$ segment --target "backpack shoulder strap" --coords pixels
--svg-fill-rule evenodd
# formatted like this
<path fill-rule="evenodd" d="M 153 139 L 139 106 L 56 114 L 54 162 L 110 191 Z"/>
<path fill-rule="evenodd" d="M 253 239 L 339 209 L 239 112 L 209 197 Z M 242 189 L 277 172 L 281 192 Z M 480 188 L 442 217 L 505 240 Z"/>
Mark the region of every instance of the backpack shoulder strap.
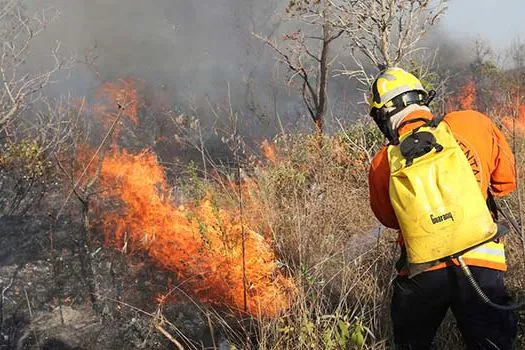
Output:
<path fill-rule="evenodd" d="M 433 117 L 430 121 L 428 121 L 427 125 L 431 127 L 437 127 L 441 121 L 442 122 L 444 119 L 445 115 L 439 115 L 441 116 L 437 116 Z"/>
<path fill-rule="evenodd" d="M 441 115 L 439 116 L 435 116 L 431 119 L 430 120 L 426 118 L 420 117 L 404 121 L 398 126 L 398 130 L 405 126 L 405 125 L 418 122 L 424 122 L 424 126 L 437 127 L 441 121 L 443 121 L 445 115 Z M 416 132 L 418 129 L 420 128 L 416 128 Z"/>
<path fill-rule="evenodd" d="M 399 126 L 398 125 L 397 130 L 399 130 L 406 125 L 413 123 L 420 122 L 424 122 L 425 124 L 423 125 L 426 125 L 432 121 L 426 118 L 420 117 L 416 118 L 415 118 L 401 122 Z"/>

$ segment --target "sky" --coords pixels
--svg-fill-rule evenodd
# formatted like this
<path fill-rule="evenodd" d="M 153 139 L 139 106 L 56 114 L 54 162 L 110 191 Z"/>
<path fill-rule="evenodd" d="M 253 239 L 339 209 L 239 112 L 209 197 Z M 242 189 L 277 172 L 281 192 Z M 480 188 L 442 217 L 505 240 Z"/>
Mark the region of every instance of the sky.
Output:
<path fill-rule="evenodd" d="M 451 33 L 456 39 L 481 37 L 487 39 L 493 48 L 500 53 L 509 45 L 516 36 L 520 35 L 523 41 L 525 38 L 525 22 L 524 18 L 525 10 L 525 0 L 450 0 L 447 14 L 443 19 L 441 23 L 446 32 Z"/>

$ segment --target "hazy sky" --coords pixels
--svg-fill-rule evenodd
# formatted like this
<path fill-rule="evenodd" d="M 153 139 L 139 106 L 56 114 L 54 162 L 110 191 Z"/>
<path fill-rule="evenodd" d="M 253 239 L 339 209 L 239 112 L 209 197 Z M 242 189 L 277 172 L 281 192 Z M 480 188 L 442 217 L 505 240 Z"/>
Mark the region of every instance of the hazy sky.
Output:
<path fill-rule="evenodd" d="M 285 3 L 289 0 L 60 0 L 25 0 L 42 8 L 46 3 L 53 4 L 61 10 L 62 16 L 44 32 L 37 44 L 35 60 L 40 63 L 57 39 L 61 41 L 63 50 L 77 52 L 81 58 L 87 52 L 95 59 L 97 77 L 89 71 L 83 75 L 78 72 L 57 88 L 58 92 L 67 91 L 83 96 L 96 88 L 100 80 L 112 80 L 131 75 L 141 77 L 154 87 L 147 91 L 161 90 L 179 106 L 188 104 L 189 99 L 199 110 L 209 110 L 208 101 L 223 101 L 229 92 L 233 101 L 237 101 L 243 111 L 254 111 L 260 119 L 276 115 L 273 111 L 279 109 L 279 115 L 296 115 L 303 112 L 300 96 L 287 83 L 286 70 L 276 64 L 273 52 L 252 36 L 251 31 L 264 34 L 272 32 L 276 8 L 272 3 Z M 464 63 L 469 59 L 474 39 L 479 36 L 488 40 L 498 53 L 502 53 L 519 33 L 525 41 L 525 0 L 449 0 L 449 7 L 435 36 L 428 39 L 427 45 L 440 47 L 449 65 Z M 349 103 L 357 92 L 354 81 L 335 79 L 331 86 L 335 94 L 334 101 L 342 101 L 339 106 L 332 105 L 335 115 L 355 114 L 350 108 L 361 109 L 361 105 Z M 226 88 L 228 83 L 232 90 Z"/>
<path fill-rule="evenodd" d="M 446 31 L 453 34 L 455 38 L 460 39 L 468 37 L 474 38 L 478 36 L 488 39 L 493 47 L 500 50 L 506 48 L 513 39 L 519 35 L 525 41 L 525 22 L 524 18 L 525 10 L 525 0 L 450 0 L 448 12 L 442 22 L 442 24 Z"/>

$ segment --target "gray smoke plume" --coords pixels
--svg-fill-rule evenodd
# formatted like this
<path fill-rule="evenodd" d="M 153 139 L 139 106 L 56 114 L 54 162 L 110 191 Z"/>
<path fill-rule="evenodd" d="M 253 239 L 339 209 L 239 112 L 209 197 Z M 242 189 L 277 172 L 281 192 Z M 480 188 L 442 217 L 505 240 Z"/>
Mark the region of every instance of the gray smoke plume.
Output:
<path fill-rule="evenodd" d="M 278 129 L 277 114 L 290 126 L 302 124 L 310 126 L 311 122 L 305 115 L 300 95 L 295 91 L 286 87 L 285 69 L 278 69 L 273 52 L 260 40 L 254 37 L 253 33 L 278 37 L 286 25 L 281 19 L 287 0 L 258 1 L 254 0 L 152 0 L 148 1 L 130 0 L 47 0 L 46 5 L 55 7 L 61 11 L 60 19 L 50 25 L 40 40 L 38 50 L 44 52 L 47 46 L 57 40 L 62 42 L 62 49 L 77 52 L 80 59 L 86 58 L 94 63 L 96 74 L 91 70 L 80 67 L 74 70 L 70 78 L 60 84 L 57 92 L 71 91 L 77 95 L 89 95 L 100 81 L 117 79 L 132 76 L 139 78 L 153 89 L 163 89 L 172 99 L 174 106 L 186 112 L 190 104 L 196 107 L 201 118 L 210 113 L 209 101 L 223 104 L 231 102 L 235 110 L 242 114 L 245 121 L 252 119 L 263 123 L 257 126 L 259 132 L 266 128 L 269 133 L 273 133 Z M 346 114 L 355 113 L 348 98 L 351 94 L 348 78 L 332 78 L 333 91 L 341 93 L 335 96 L 332 111 L 342 111 Z M 346 108 L 335 108 L 335 102 L 345 98 Z M 34 6 L 42 6 L 43 2 L 35 0 Z"/>
<path fill-rule="evenodd" d="M 218 104 L 224 107 L 221 113 L 227 114 L 230 103 L 244 124 L 243 134 L 256 137 L 270 136 L 279 130 L 278 115 L 282 118 L 286 127 L 311 127 L 311 121 L 306 115 L 301 99 L 297 91 L 286 88 L 285 69 L 277 69 L 274 55 L 253 33 L 277 37 L 286 29 L 286 24 L 281 20 L 287 0 L 148 0 L 32 0 L 32 7 L 53 6 L 61 12 L 60 18 L 49 26 L 37 43 L 36 52 L 43 53 L 57 40 L 61 42 L 63 50 L 77 53 L 78 57 L 93 63 L 92 68 L 80 65 L 54 89 L 56 93 L 71 92 L 75 95 L 89 97 L 101 81 L 132 77 L 140 79 L 145 86 L 144 95 L 154 91 L 162 91 L 164 98 L 170 100 L 171 108 L 187 113 L 197 114 L 203 122 L 213 122 L 215 117 L 210 105 Z M 344 77 L 335 77 L 330 80 L 328 118 L 339 118 L 348 121 L 367 112 L 365 106 L 355 104 L 364 96 L 356 91 L 357 84 Z M 454 57 L 461 61 L 462 53 L 451 57 L 450 52 L 457 52 L 450 43 L 444 50 L 449 61 Z M 448 43 L 439 32 L 429 43 Z M 336 52 L 339 58 L 335 65 L 345 59 L 344 52 Z"/>
<path fill-rule="evenodd" d="M 56 40 L 62 42 L 62 48 L 76 52 L 81 59 L 85 55 L 93 58 L 97 75 L 91 78 L 101 80 L 113 80 L 130 76 L 134 76 L 158 87 L 163 86 L 172 90 L 174 99 L 196 96 L 214 99 L 225 96 L 227 81 L 232 85 L 247 79 L 247 75 L 256 67 L 270 63 L 269 57 L 263 57 L 262 43 L 256 41 L 251 35 L 252 31 L 264 32 L 266 26 L 271 26 L 274 8 L 270 5 L 254 1 L 240 1 L 228 0 L 206 1 L 158 0 L 145 1 L 125 0 L 56 0 L 48 3 L 61 10 L 61 17 L 49 27 L 40 39 L 39 50 Z M 76 78 L 75 83 L 79 85 L 91 86 L 90 81 L 84 76 Z"/>

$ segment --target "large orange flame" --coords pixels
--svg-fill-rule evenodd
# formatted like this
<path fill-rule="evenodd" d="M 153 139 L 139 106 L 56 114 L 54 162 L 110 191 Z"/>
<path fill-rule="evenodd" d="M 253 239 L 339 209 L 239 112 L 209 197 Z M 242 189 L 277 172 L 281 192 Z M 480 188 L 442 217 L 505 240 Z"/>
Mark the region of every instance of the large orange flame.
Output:
<path fill-rule="evenodd" d="M 239 215 L 229 213 L 214 206 L 210 200 L 205 200 L 195 208 L 175 207 L 169 198 L 169 188 L 165 175 L 154 154 L 147 150 L 135 156 L 124 151 L 114 151 L 104 158 L 101 173 L 101 182 L 108 198 L 120 200 L 121 208 L 107 213 L 104 218 L 104 229 L 110 241 L 118 246 L 147 252 L 159 265 L 176 273 L 182 289 L 188 290 L 202 301 L 216 305 L 227 306 L 240 311 L 244 310 L 244 293 L 246 288 L 246 311 L 253 316 L 274 316 L 288 307 L 290 296 L 294 289 L 293 283 L 279 272 L 273 252 L 262 236 L 244 226 L 246 283 L 243 282 L 242 227 Z"/>

